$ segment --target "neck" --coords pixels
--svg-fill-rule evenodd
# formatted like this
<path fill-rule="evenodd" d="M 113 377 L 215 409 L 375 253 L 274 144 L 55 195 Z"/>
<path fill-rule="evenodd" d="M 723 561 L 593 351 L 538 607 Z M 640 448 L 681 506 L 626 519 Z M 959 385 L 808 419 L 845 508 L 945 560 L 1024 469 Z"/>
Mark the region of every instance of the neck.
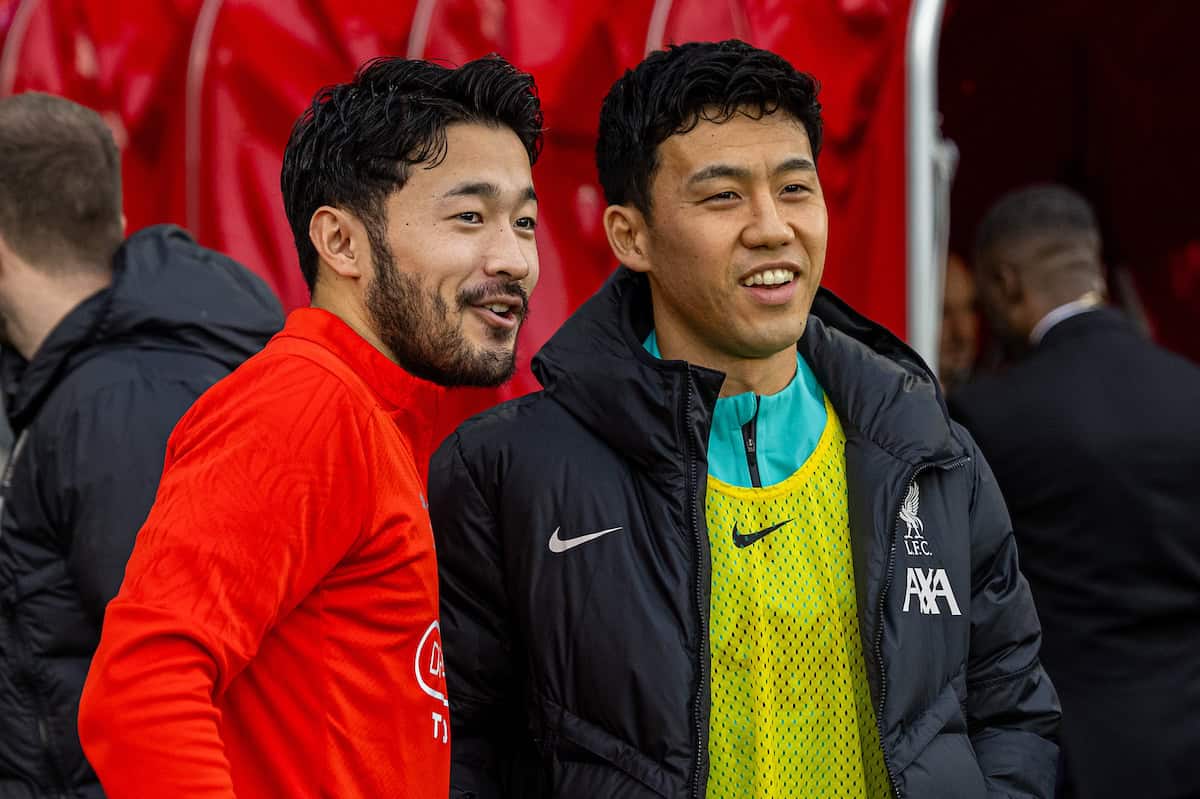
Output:
<path fill-rule="evenodd" d="M 7 334 L 14 349 L 26 360 L 31 360 L 54 330 L 70 312 L 86 299 L 109 286 L 112 280 L 111 273 L 87 271 L 59 277 L 50 277 L 34 272 L 36 276 L 30 280 L 28 290 L 22 298 L 18 298 L 10 312 L 5 313 Z"/>
<path fill-rule="evenodd" d="M 1089 290 L 1079 295 L 1045 301 L 1035 312 L 1036 319 L 1032 319 L 1027 331 L 1026 336 L 1030 343 L 1036 345 L 1048 330 L 1064 319 L 1082 310 L 1098 306 L 1103 303 L 1103 296 L 1097 290 Z"/>
<path fill-rule="evenodd" d="M 344 293 L 325 290 L 319 282 L 312 295 L 311 307 L 324 310 L 338 317 L 369 344 L 394 363 L 399 363 L 390 348 L 386 346 L 370 323 L 365 304 L 349 300 Z"/>
<path fill-rule="evenodd" d="M 726 379 L 722 386 L 721 396 L 732 396 L 743 393 L 753 393 L 767 396 L 776 394 L 784 390 L 795 377 L 797 370 L 797 354 L 795 348 L 789 348 L 765 359 L 741 360 L 730 363 L 722 369 L 726 375 Z"/>
<path fill-rule="evenodd" d="M 657 334 L 660 353 L 666 360 L 683 360 L 693 364 L 723 372 L 726 376 L 719 396 L 726 397 L 744 393 L 753 393 L 761 395 L 772 395 L 784 390 L 797 373 L 797 353 L 793 346 L 764 358 L 747 358 L 728 355 L 692 345 L 680 338 L 668 334 L 664 336 L 661 328 Z"/>

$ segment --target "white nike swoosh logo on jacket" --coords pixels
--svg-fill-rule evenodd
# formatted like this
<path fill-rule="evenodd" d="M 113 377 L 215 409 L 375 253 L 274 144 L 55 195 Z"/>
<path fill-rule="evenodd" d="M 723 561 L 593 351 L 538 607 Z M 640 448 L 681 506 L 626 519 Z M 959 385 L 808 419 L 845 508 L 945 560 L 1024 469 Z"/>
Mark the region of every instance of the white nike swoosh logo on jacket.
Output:
<path fill-rule="evenodd" d="M 610 533 L 622 530 L 623 528 L 619 526 L 611 528 L 569 539 L 564 540 L 559 537 L 560 528 L 556 528 L 549 540 L 548 545 L 550 551 L 559 554 L 581 545 L 599 538 Z"/>

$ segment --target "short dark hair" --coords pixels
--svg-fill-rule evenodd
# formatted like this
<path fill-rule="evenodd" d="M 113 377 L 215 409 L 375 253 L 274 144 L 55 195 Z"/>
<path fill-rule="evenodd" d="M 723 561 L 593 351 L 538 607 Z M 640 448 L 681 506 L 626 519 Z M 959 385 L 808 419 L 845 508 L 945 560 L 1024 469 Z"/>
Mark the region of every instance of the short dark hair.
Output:
<path fill-rule="evenodd" d="M 375 247 L 383 244 L 387 198 L 405 185 L 412 165 L 428 162 L 438 164 L 446 155 L 446 126 L 460 121 L 510 127 L 528 151 L 531 165 L 536 161 L 542 142 L 543 117 L 533 78 L 495 54 L 452 68 L 421 60 L 382 57 L 363 64 L 350 82 L 321 88 L 293 128 L 285 151 L 280 184 L 303 275 L 311 292 L 316 283 L 318 255 L 308 236 L 311 216 L 322 205 L 340 206 L 361 218 Z"/>
<path fill-rule="evenodd" d="M 608 204 L 632 204 L 644 213 L 650 213 L 649 185 L 658 165 L 658 146 L 671 136 L 690 132 L 701 120 L 723 122 L 748 109 L 752 115 L 767 115 L 782 110 L 804 125 L 816 160 L 822 143 L 821 105 L 818 101 L 819 83 L 810 75 L 797 70 L 781 56 L 735 39 L 718 42 L 689 43 L 654 52 L 615 82 L 602 104 L 596 155 L 599 178 Z"/>
<path fill-rule="evenodd" d="M 123 240 L 120 157 L 111 131 L 97 112 L 61 97 L 35 92 L 28 92 L 0 100 L 0 234 L 15 252 L 33 264 L 50 268 L 111 268 L 111 258 Z"/>
<path fill-rule="evenodd" d="M 998 245 L 1035 235 L 1054 235 L 1066 237 L 1087 236 L 1099 236 L 1100 232 L 1095 213 L 1090 204 L 1079 192 L 1060 184 L 1037 184 L 1012 191 L 1004 195 L 991 206 L 976 229 L 973 260 L 977 263 Z"/>

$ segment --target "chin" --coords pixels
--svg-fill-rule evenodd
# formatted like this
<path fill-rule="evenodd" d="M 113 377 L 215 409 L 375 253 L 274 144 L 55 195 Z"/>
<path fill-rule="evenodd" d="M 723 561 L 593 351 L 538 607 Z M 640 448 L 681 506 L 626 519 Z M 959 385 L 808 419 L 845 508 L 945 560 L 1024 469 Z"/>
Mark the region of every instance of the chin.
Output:
<path fill-rule="evenodd" d="M 746 341 L 729 352 L 739 358 L 749 360 L 760 360 L 770 358 L 786 350 L 795 350 L 798 337 L 790 340 L 762 339 Z"/>
<path fill-rule="evenodd" d="M 512 377 L 516 368 L 516 352 L 515 341 L 510 342 L 506 345 L 498 345 L 493 341 L 487 342 L 471 342 L 472 350 L 472 370 L 481 375 L 485 373 L 493 376 L 485 382 L 490 385 L 497 385 L 506 381 Z"/>
<path fill-rule="evenodd" d="M 507 357 L 498 357 L 485 361 L 476 362 L 476 370 L 466 384 L 478 387 L 495 388 L 509 381 L 515 373 L 516 369 L 515 355 L 508 353 Z"/>
<path fill-rule="evenodd" d="M 804 333 L 805 325 L 800 325 L 786 330 L 772 331 L 770 335 L 762 336 L 755 343 L 759 351 L 763 354 L 759 357 L 768 357 L 784 350 L 796 348 L 797 343 Z"/>
<path fill-rule="evenodd" d="M 512 358 L 516 350 L 517 336 L 516 331 L 497 331 L 491 329 L 481 332 L 476 332 L 463 336 L 463 341 L 476 356 L 491 360 L 507 357 Z"/>
<path fill-rule="evenodd" d="M 510 346 L 508 347 L 485 346 L 483 347 L 476 347 L 475 351 L 476 355 L 475 360 L 479 362 L 483 362 L 495 364 L 505 363 L 510 364 L 515 364 L 516 358 L 515 348 Z"/>

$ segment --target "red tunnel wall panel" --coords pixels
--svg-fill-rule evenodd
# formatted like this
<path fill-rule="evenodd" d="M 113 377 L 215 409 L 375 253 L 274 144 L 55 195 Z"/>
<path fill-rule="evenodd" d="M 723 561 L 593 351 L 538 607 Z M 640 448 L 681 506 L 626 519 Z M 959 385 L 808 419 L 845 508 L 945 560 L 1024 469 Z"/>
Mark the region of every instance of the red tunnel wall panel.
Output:
<path fill-rule="evenodd" d="M 825 141 L 818 166 L 830 216 L 830 237 L 823 282 L 862 312 L 904 337 L 906 321 L 905 85 L 904 80 L 905 46 L 909 0 L 827 0 L 805 4 L 805 14 L 799 14 L 787 0 L 748 0 L 746 6 L 753 44 L 781 53 L 800 69 L 810 72 L 822 83 Z"/>
<path fill-rule="evenodd" d="M 602 99 L 615 78 L 642 58 L 650 2 L 630 2 L 619 15 L 608 14 L 600 5 L 565 4 L 542 0 L 516 0 L 506 3 L 453 1 L 433 3 L 428 35 L 418 55 L 457 63 L 495 50 L 536 76 L 546 122 L 545 146 L 533 173 L 539 197 L 539 249 L 541 272 L 538 287 L 531 303 L 532 312 L 520 335 L 517 374 L 512 382 L 498 389 L 454 392 L 446 418 L 448 424 L 504 400 L 540 388 L 529 369 L 529 360 L 573 310 L 597 289 L 615 266 L 600 222 L 604 204 L 594 167 L 595 136 Z M 532 19 L 538 20 L 537 26 L 525 24 Z"/>
<path fill-rule="evenodd" d="M 902 335 L 905 328 L 905 249 L 904 50 L 909 4 L 907 0 L 825 0 L 801 5 L 787 0 L 754 0 L 719 2 L 708 0 L 676 0 L 670 6 L 663 32 L 663 43 L 738 37 L 784 56 L 799 69 L 813 74 L 822 84 L 821 99 L 824 115 L 824 145 L 818 166 L 830 216 L 830 238 L 823 283 L 867 314 Z"/>
<path fill-rule="evenodd" d="M 18 0 L 0 0 L 0 53 L 2 53 L 5 41 L 15 13 L 18 5 Z"/>
<path fill-rule="evenodd" d="M 109 123 L 121 152 L 126 214 L 130 232 L 155 222 L 183 222 L 184 176 L 183 172 L 184 94 L 188 46 L 199 0 L 122 0 L 120 15 L 107 0 L 27 0 L 29 15 L 17 55 L 12 91 L 39 90 L 66 96 L 99 111 Z"/>
<path fill-rule="evenodd" d="M 348 80 L 360 63 L 376 55 L 416 55 L 458 63 L 496 50 L 536 76 L 547 124 L 545 148 L 534 173 L 540 200 L 539 244 L 542 275 L 520 343 L 518 377 L 502 389 L 452 391 L 445 412 L 446 426 L 497 401 L 537 389 L 528 360 L 572 311 L 596 290 L 615 266 L 602 229 L 603 196 L 594 171 L 594 142 L 601 101 L 614 79 L 641 59 L 648 44 L 737 36 L 779 52 L 822 81 L 827 137 L 819 165 L 830 211 L 831 237 L 824 282 L 866 312 L 898 331 L 904 326 L 904 271 L 903 46 L 908 0 L 630 0 L 615 14 L 605 4 L 546 0 L 416 0 L 385 4 L 367 0 L 142 0 L 121 2 L 119 14 L 105 0 L 26 0 L 40 4 L 20 53 L 20 86 L 50 89 L 111 113 L 126 130 L 126 195 L 131 227 L 168 220 L 189 226 L 202 243 L 230 253 L 270 281 L 289 309 L 308 302 L 278 187 L 282 153 L 292 124 L 321 85 Z M 80 40 L 94 47 L 98 68 L 81 76 Z"/>
<path fill-rule="evenodd" d="M 309 303 L 308 293 L 297 263 L 293 237 L 284 212 L 279 182 L 283 151 L 294 122 L 321 86 L 349 80 L 359 64 L 374 56 L 405 53 L 413 4 L 338 0 L 207 0 L 217 9 L 208 42 L 198 35 L 193 46 L 193 60 L 203 64 L 203 84 L 192 89 L 199 125 L 192 129 L 195 166 L 190 177 L 196 184 L 190 222 L 201 243 L 226 251 L 268 279 L 289 309 Z"/>

